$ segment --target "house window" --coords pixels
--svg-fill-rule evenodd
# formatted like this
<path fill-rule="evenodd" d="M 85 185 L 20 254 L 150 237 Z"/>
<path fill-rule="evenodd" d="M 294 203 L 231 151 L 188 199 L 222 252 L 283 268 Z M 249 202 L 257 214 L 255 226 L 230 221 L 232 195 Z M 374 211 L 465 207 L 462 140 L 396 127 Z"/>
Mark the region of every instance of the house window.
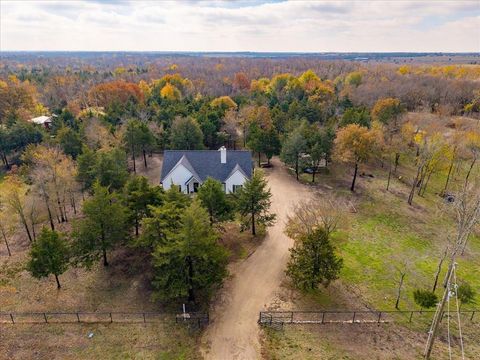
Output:
<path fill-rule="evenodd" d="M 199 183 L 198 182 L 194 182 L 193 185 L 193 190 L 195 193 L 198 192 Z"/>
<path fill-rule="evenodd" d="M 235 193 L 239 191 L 242 187 L 242 185 L 233 185 L 232 187 L 233 193 Z"/>

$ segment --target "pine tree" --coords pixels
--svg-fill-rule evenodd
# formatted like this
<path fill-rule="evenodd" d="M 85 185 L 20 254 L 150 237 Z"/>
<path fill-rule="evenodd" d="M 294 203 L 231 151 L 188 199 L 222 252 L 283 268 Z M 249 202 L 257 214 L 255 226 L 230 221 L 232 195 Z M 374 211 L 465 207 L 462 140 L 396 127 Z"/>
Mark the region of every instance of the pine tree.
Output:
<path fill-rule="evenodd" d="M 69 262 L 69 248 L 67 243 L 63 236 L 57 232 L 44 227 L 36 240 L 32 245 L 29 261 L 27 265 L 27 269 L 34 277 L 39 278 L 46 277 L 52 274 L 55 276 L 58 290 L 61 287 L 58 276 L 65 272 L 67 270 Z"/>
<path fill-rule="evenodd" d="M 161 204 L 163 199 L 163 190 L 158 186 L 150 186 L 147 179 L 142 176 L 135 176 L 125 184 L 124 191 L 125 202 L 130 214 L 130 218 L 135 228 L 135 233 L 138 237 L 139 231 L 140 221 L 151 214 L 150 206 L 157 206 Z"/>
<path fill-rule="evenodd" d="M 310 232 L 303 235 L 297 239 L 294 246 L 290 251 L 291 254 L 286 273 L 297 287 L 303 290 L 317 289 L 319 285 L 328 286 L 331 281 L 337 279 L 343 263 L 343 260 L 336 255 L 333 247 L 330 242 L 329 233 L 320 227 Z"/>
<path fill-rule="evenodd" d="M 153 262 L 155 273 L 153 284 L 156 290 L 156 296 L 163 299 L 172 299 L 188 297 L 189 301 L 195 302 L 199 294 L 207 296 L 215 285 L 219 285 L 227 274 L 227 251 L 217 243 L 217 236 L 215 232 L 209 225 L 209 216 L 198 200 L 194 200 L 181 217 L 181 226 L 168 242 L 157 245 L 153 253 Z"/>
<path fill-rule="evenodd" d="M 222 185 L 220 182 L 212 178 L 207 178 L 207 179 L 198 190 L 198 197 L 202 204 L 207 210 L 209 214 L 211 224 L 228 219 L 231 215 L 231 207 L 228 201 Z"/>
<path fill-rule="evenodd" d="M 93 185 L 93 197 L 85 201 L 83 205 L 83 211 L 84 217 L 74 224 L 74 228 L 73 232 L 75 257 L 77 262 L 89 268 L 94 262 L 103 257 L 103 262 L 104 266 L 108 266 L 107 255 L 107 251 L 112 249 L 119 243 L 125 240 L 128 234 L 128 216 L 127 209 L 119 201 L 115 193 L 110 193 L 108 188 L 100 185 L 98 181 Z"/>
<path fill-rule="evenodd" d="M 256 235 L 256 225 L 260 224 L 264 226 L 269 226 L 273 224 L 275 220 L 275 214 L 269 213 L 271 202 L 271 194 L 270 189 L 267 188 L 267 183 L 261 171 L 257 169 L 249 181 L 246 181 L 243 186 L 236 195 L 237 204 L 237 209 L 245 220 L 244 225 L 251 227 L 252 235 Z"/>
<path fill-rule="evenodd" d="M 139 246 L 145 246 L 154 249 L 156 245 L 168 243 L 172 235 L 176 233 L 181 224 L 181 218 L 185 210 L 188 206 L 190 202 L 190 198 L 186 195 L 177 191 L 173 186 L 169 190 L 164 193 L 162 204 L 158 206 L 149 206 L 148 210 L 149 212 L 148 216 L 141 221 L 142 233 L 140 237 L 136 240 L 135 244 Z"/>

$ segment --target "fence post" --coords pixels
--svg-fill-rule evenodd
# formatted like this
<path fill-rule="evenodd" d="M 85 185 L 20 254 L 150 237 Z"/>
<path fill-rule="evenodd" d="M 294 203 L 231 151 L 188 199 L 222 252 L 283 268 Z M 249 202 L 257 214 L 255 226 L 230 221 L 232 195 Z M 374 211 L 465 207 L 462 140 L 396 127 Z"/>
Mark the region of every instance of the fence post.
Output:
<path fill-rule="evenodd" d="M 325 312 L 322 312 L 322 324 L 324 324 Z"/>
<path fill-rule="evenodd" d="M 142 313 L 143 317 L 144 324 L 145 322 L 146 324 L 146 320 L 145 313 Z"/>
<path fill-rule="evenodd" d="M 76 314 L 78 324 L 80 322 L 79 313 L 78 312 Z"/>
<path fill-rule="evenodd" d="M 471 316 L 470 321 L 473 321 L 473 318 L 475 314 L 475 311 L 473 311 Z"/>
<path fill-rule="evenodd" d="M 354 310 L 353 315 L 352 324 L 355 323 L 355 319 L 356 313 Z"/>
<path fill-rule="evenodd" d="M 111 312 L 109 313 L 110 317 L 110 322 L 113 323 L 112 313 Z"/>
<path fill-rule="evenodd" d="M 413 315 L 413 311 L 411 311 L 410 318 L 409 319 L 410 324 L 411 323 Z"/>
<path fill-rule="evenodd" d="M 14 320 L 13 315 L 14 314 L 10 313 L 10 317 L 13 325 L 14 324 L 15 324 Z"/>
<path fill-rule="evenodd" d="M 378 319 L 377 323 L 380 323 L 381 316 L 382 312 L 379 312 Z"/>
<path fill-rule="evenodd" d="M 292 310 L 291 315 L 290 323 L 293 323 L 293 319 L 294 313 Z"/>
<path fill-rule="evenodd" d="M 47 318 L 46 313 L 43 313 L 45 321 L 45 323 L 49 323 L 48 322 Z"/>

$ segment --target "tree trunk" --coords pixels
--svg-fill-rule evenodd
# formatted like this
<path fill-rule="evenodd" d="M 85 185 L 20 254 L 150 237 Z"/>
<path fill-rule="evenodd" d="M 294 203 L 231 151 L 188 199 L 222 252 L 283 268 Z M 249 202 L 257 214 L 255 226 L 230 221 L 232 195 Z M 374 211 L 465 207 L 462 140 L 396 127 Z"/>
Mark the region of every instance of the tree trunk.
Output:
<path fill-rule="evenodd" d="M 143 147 L 142 151 L 143 149 L 143 154 L 144 164 L 145 168 L 149 167 L 147 166 L 146 151 Z"/>
<path fill-rule="evenodd" d="M 472 170 L 474 166 L 477 159 L 475 156 L 474 158 L 467 173 L 465 180 L 465 188 L 468 184 L 468 180 Z"/>
<path fill-rule="evenodd" d="M 57 285 L 57 289 L 60 289 L 61 287 L 58 276 L 59 275 L 55 274 L 54 273 Z"/>
<path fill-rule="evenodd" d="M 450 164 L 446 180 L 442 195 L 445 195 L 447 192 L 448 185 L 450 180 L 450 178 L 454 164 L 454 158 L 452 158 L 452 160 Z"/>
<path fill-rule="evenodd" d="M 75 216 L 77 214 L 76 205 L 75 197 L 73 193 L 71 195 L 71 204 L 74 211 Z"/>
<path fill-rule="evenodd" d="M 3 160 L 5 165 L 7 169 L 10 169 L 10 164 L 8 163 L 8 159 L 6 154 L 4 151 L 3 156 Z"/>
<path fill-rule="evenodd" d="M 424 196 L 428 184 L 431 176 L 432 174 L 432 170 L 428 175 L 426 181 L 424 182 L 423 189 L 421 193 L 422 196 Z"/>
<path fill-rule="evenodd" d="M 107 256 L 106 249 L 104 248 L 102 249 L 103 257 L 103 264 L 105 267 L 109 265 L 107 260 Z"/>
<path fill-rule="evenodd" d="M 388 177 L 386 189 L 388 192 L 390 183 L 392 171 L 392 165 L 390 161 L 390 163 Z"/>
<path fill-rule="evenodd" d="M 5 244 L 7 249 L 8 255 L 9 256 L 11 256 L 11 253 L 9 245 L 6 234 L 5 235 L 5 231 L 3 227 L 3 226 L 0 225 L 0 230 L 4 239 Z"/>
<path fill-rule="evenodd" d="M 448 248 L 446 248 L 438 264 L 437 269 L 435 276 L 435 279 L 433 287 L 432 292 L 435 292 L 436 288 L 437 288 L 439 276 L 442 268 L 443 263 L 447 255 Z"/>
<path fill-rule="evenodd" d="M 396 174 L 398 165 L 399 165 L 400 154 L 398 153 L 396 153 L 395 156 L 395 161 L 393 173 Z"/>
<path fill-rule="evenodd" d="M 63 209 L 65 220 L 65 222 L 68 222 L 68 218 L 67 213 L 65 202 L 63 202 Z"/>
<path fill-rule="evenodd" d="M 421 170 L 422 170 L 423 166 L 423 165 L 418 167 L 416 176 L 413 182 L 412 186 L 408 199 L 408 204 L 411 205 L 412 205 L 413 200 L 415 192 L 415 189 L 417 185 Z"/>
<path fill-rule="evenodd" d="M 23 224 L 27 234 L 28 238 L 30 242 L 31 244 L 32 242 L 32 237 L 29 229 L 28 224 L 24 216 L 25 215 L 20 215 L 22 223 Z"/>
<path fill-rule="evenodd" d="M 55 229 L 55 228 L 52 215 L 51 210 L 48 204 L 48 203 L 47 201 L 46 205 L 49 218 L 50 226 L 51 226 L 51 230 L 54 231 Z"/>
<path fill-rule="evenodd" d="M 191 302 L 195 302 L 195 295 L 193 287 L 193 264 L 192 260 L 190 256 L 187 257 L 188 273 L 188 277 L 187 281 L 188 287 L 188 300 Z"/>
<path fill-rule="evenodd" d="M 260 168 L 261 160 L 261 154 L 262 153 L 258 152 L 258 165 Z"/>
<path fill-rule="evenodd" d="M 312 174 L 312 183 L 315 183 L 315 173 L 316 173 L 315 169 L 313 169 Z"/>
<path fill-rule="evenodd" d="M 296 158 L 295 168 L 296 178 L 297 182 L 299 179 L 299 171 L 298 173 L 299 162 L 298 155 Z"/>
<path fill-rule="evenodd" d="M 255 218 L 255 213 L 253 207 L 253 200 L 252 203 L 251 215 L 252 231 L 252 235 L 256 235 Z"/>
<path fill-rule="evenodd" d="M 132 153 L 133 169 L 134 173 L 136 173 L 136 164 L 135 153 L 133 144 L 132 143 L 132 147 L 131 149 Z"/>
<path fill-rule="evenodd" d="M 400 279 L 399 286 L 397 292 L 397 296 L 395 306 L 396 309 L 399 310 L 399 304 L 401 293 L 402 285 L 403 287 L 404 278 L 406 274 L 404 273 L 402 273 Z"/>
<path fill-rule="evenodd" d="M 354 192 L 356 179 L 358 171 L 358 162 L 355 163 L 354 174 L 350 190 L 353 192 Z"/>
<path fill-rule="evenodd" d="M 137 238 L 139 235 L 139 222 L 137 214 L 135 216 L 135 234 Z"/>

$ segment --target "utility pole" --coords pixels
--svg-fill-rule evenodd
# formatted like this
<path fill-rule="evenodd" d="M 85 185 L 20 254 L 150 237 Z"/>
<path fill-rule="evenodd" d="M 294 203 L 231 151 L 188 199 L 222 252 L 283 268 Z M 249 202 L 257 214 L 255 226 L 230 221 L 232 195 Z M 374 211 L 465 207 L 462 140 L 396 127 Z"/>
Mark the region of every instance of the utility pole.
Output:
<path fill-rule="evenodd" d="M 445 287 L 443 295 L 435 313 L 429 333 L 426 347 L 425 352 L 425 360 L 429 360 L 432 352 L 433 346 L 438 330 L 440 324 L 443 317 L 443 311 L 444 307 L 449 295 L 450 281 L 455 264 L 454 262 L 454 258 L 452 258 L 447 273 L 445 281 Z"/>
<path fill-rule="evenodd" d="M 478 223 L 480 219 L 480 187 L 476 184 L 467 186 L 465 183 L 454 202 L 455 209 L 457 232 L 456 240 L 451 249 L 450 261 L 444 284 L 444 293 L 435 313 L 429 333 L 424 355 L 424 360 L 429 360 L 430 358 L 433 346 L 443 314 L 443 310 L 449 295 L 450 289 L 450 281 L 456 265 L 455 260 L 457 254 L 471 232 L 474 225 Z"/>

